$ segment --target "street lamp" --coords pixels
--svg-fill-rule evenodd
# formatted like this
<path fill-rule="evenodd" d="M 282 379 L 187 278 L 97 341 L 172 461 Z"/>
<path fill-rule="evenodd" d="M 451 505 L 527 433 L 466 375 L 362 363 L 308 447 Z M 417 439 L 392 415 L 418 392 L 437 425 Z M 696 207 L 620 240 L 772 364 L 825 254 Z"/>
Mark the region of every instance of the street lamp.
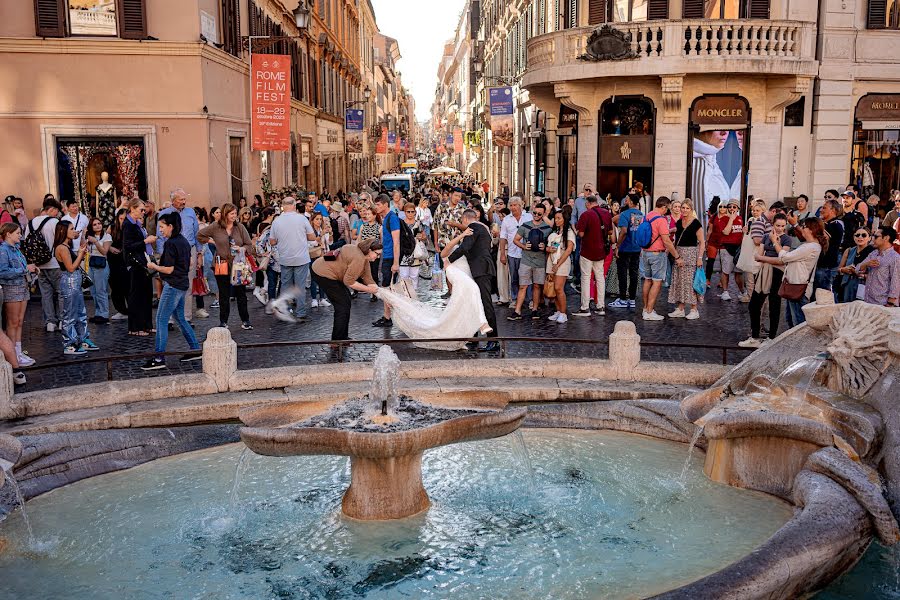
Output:
<path fill-rule="evenodd" d="M 368 85 L 367 85 L 363 91 L 364 100 L 349 101 L 345 101 L 345 107 L 349 108 L 350 107 L 358 105 L 367 103 L 371 96 L 371 90 Z"/>
<path fill-rule="evenodd" d="M 310 11 L 305 0 L 300 0 L 300 1 L 297 7 L 293 12 L 295 23 L 298 29 L 302 31 L 308 28 L 310 16 Z"/>

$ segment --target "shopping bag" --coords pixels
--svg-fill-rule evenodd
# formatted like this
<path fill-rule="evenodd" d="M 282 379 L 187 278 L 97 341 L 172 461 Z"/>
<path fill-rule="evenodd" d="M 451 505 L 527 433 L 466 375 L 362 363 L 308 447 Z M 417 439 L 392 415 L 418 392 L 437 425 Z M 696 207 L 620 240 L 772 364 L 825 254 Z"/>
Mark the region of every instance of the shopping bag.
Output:
<path fill-rule="evenodd" d="M 548 274 L 543 287 L 543 294 L 545 298 L 551 299 L 556 297 L 556 293 L 555 286 L 553 281 L 554 277 Z"/>
<path fill-rule="evenodd" d="M 751 236 L 747 233 L 743 238 L 739 253 L 738 261 L 736 265 L 739 270 L 745 273 L 751 273 L 756 274 L 759 270 L 762 264 L 755 260 L 754 255 L 756 251 L 756 246 Z"/>
<path fill-rule="evenodd" d="M 253 280 L 253 273 L 247 260 L 245 250 L 239 249 L 233 262 L 231 276 L 231 284 L 234 286 L 248 286 Z"/>
<path fill-rule="evenodd" d="M 697 268 L 694 275 L 693 280 L 693 289 L 698 296 L 704 296 L 706 289 L 706 281 L 705 270 L 702 268 Z"/>
<path fill-rule="evenodd" d="M 194 296 L 207 296 L 210 292 L 209 285 L 203 273 L 203 267 L 198 264 L 192 284 L 191 293 Z"/>
<path fill-rule="evenodd" d="M 432 277 L 430 285 L 430 289 L 433 291 L 443 291 L 444 285 L 444 273 L 441 267 L 441 259 L 436 256 L 432 266 Z"/>

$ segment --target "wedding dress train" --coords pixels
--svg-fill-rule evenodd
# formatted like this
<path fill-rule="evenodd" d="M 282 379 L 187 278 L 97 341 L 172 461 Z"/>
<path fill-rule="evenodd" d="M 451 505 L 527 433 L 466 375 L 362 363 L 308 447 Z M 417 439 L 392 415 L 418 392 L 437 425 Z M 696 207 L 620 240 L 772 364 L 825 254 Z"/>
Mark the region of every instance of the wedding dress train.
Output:
<path fill-rule="evenodd" d="M 393 324 L 410 338 L 450 338 L 471 337 L 477 332 L 486 333 L 490 331 L 485 315 L 478 286 L 472 277 L 466 258 L 463 257 L 447 266 L 445 270 L 446 279 L 452 284 L 452 293 L 446 306 L 442 308 L 414 300 L 405 295 L 386 288 L 380 288 L 376 296 L 391 307 Z M 464 347 L 465 342 L 415 342 L 415 347 L 440 350 L 458 350 Z"/>

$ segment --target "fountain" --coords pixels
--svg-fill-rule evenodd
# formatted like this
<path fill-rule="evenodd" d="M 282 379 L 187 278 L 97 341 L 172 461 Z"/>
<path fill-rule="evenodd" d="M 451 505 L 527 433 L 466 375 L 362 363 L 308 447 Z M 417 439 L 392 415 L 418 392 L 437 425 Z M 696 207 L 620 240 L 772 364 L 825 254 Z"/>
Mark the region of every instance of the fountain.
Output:
<path fill-rule="evenodd" d="M 300 402 L 243 409 L 238 415 L 246 427 L 241 429 L 241 440 L 255 453 L 270 456 L 316 455 L 349 455 L 351 463 L 351 484 L 343 496 L 342 509 L 346 516 L 362 520 L 384 520 L 405 518 L 426 510 L 430 503 L 422 482 L 422 457 L 425 450 L 455 443 L 499 437 L 516 431 L 527 413 L 525 408 L 508 408 L 505 400 L 470 402 L 447 399 L 448 404 L 424 403 L 398 394 L 400 361 L 388 346 L 381 346 L 374 364 L 371 392 L 368 396 L 344 401 Z"/>

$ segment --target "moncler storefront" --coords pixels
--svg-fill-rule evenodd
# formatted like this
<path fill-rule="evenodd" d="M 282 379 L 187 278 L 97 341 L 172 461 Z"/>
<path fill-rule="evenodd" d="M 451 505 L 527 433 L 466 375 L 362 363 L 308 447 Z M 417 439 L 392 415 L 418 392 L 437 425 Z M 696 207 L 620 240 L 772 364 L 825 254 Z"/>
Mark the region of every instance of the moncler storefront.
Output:
<path fill-rule="evenodd" d="M 891 190 L 900 189 L 900 94 L 867 94 L 858 100 L 855 111 L 852 156 L 850 180 L 859 186 L 865 199 L 874 193 L 883 199 L 888 198 Z"/>

